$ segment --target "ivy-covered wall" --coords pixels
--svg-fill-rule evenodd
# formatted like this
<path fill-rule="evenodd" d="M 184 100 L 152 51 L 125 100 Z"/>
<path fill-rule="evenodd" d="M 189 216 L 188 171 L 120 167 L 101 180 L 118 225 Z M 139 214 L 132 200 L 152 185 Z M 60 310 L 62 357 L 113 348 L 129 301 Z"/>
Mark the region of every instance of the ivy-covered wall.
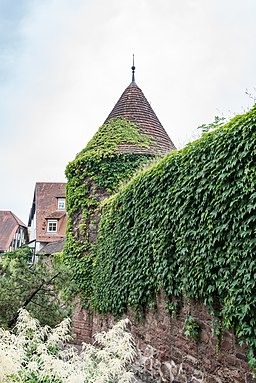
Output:
<path fill-rule="evenodd" d="M 94 309 L 102 313 L 111 312 L 118 316 L 126 311 L 128 306 L 139 309 L 148 305 L 153 307 L 156 293 L 163 288 L 170 300 L 169 305 L 170 311 L 175 312 L 177 308 L 175 297 L 190 297 L 207 305 L 214 313 L 220 331 L 225 328 L 233 328 L 239 339 L 247 343 L 249 360 L 252 367 L 256 366 L 255 352 L 256 347 L 256 214 L 256 106 L 250 111 L 242 116 L 237 116 L 224 126 L 204 135 L 201 139 L 188 145 L 182 150 L 173 152 L 151 168 L 142 172 L 117 194 L 106 202 L 102 209 L 99 233 L 95 250 L 97 254 L 92 271 L 92 286 L 90 294 L 90 301 Z M 68 194 L 70 199 L 72 191 L 70 187 Z"/>
<path fill-rule="evenodd" d="M 65 248 L 65 261 L 70 265 L 76 287 L 76 293 L 79 293 L 84 303 L 88 303 L 88 299 L 91 293 L 91 281 L 93 260 L 95 256 L 94 249 L 97 234 L 99 218 L 99 205 L 108 196 L 117 191 L 120 184 L 126 181 L 140 168 L 150 161 L 154 155 L 140 153 L 140 148 L 147 149 L 151 142 L 151 138 L 140 133 L 139 129 L 136 125 L 121 118 L 114 118 L 102 126 L 87 145 L 66 168 L 67 184 L 67 192 L 66 190 L 68 218 Z M 137 153 L 122 153 L 119 147 L 123 145 L 137 147 Z"/>

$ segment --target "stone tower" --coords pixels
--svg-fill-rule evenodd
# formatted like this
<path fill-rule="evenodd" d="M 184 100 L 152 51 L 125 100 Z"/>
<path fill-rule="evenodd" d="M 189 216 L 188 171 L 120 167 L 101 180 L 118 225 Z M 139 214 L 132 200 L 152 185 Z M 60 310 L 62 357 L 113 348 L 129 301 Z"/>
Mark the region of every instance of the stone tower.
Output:
<path fill-rule="evenodd" d="M 91 281 L 94 253 L 94 246 L 97 240 L 98 225 L 100 221 L 100 206 L 103 200 L 118 191 L 121 184 L 131 178 L 138 169 L 154 158 L 159 158 L 176 148 L 164 129 L 143 93 L 136 83 L 134 73 L 135 68 L 133 64 L 132 71 L 132 82 L 125 90 L 102 126 L 87 145 L 67 167 L 66 172 L 67 180 L 67 207 L 68 215 L 67 236 L 65 248 L 65 255 L 73 272 L 73 278 L 76 283 L 77 291 L 86 303 L 90 302 Z"/>

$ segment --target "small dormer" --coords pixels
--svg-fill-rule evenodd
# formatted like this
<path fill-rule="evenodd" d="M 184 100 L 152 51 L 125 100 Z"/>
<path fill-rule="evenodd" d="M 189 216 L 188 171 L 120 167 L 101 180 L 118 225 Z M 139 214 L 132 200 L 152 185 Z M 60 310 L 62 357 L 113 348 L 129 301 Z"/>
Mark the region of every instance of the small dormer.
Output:
<path fill-rule="evenodd" d="M 65 197 L 57 197 L 57 210 L 66 210 L 66 201 Z"/>

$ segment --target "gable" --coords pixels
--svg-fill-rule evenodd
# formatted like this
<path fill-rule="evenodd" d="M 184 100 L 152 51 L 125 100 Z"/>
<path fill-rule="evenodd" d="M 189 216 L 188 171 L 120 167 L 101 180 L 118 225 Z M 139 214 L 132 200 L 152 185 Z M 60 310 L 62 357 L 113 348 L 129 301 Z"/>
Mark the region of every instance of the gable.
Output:
<path fill-rule="evenodd" d="M 15 215 L 10 211 L 0 211 L 0 252 L 3 252 L 8 250 L 10 246 L 14 236 L 19 226 L 26 227 L 26 225 Z"/>

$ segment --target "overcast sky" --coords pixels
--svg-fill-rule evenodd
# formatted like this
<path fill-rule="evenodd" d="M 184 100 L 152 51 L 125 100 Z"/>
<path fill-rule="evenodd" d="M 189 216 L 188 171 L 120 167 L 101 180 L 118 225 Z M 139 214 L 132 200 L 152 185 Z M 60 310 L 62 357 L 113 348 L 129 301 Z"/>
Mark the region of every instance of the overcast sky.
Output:
<path fill-rule="evenodd" d="M 135 53 L 136 80 L 174 143 L 179 146 L 194 137 L 198 126 L 212 121 L 215 115 L 227 116 L 242 112 L 252 105 L 252 101 L 245 93 L 247 88 L 255 96 L 256 76 L 256 0 L 45 0 L 0 0 L 0 180 L 0 210 L 11 210 L 27 224 L 35 183 L 39 181 L 65 181 L 64 171 L 66 166 L 86 144 L 106 118 L 122 93 L 131 81 L 132 54 Z"/>

